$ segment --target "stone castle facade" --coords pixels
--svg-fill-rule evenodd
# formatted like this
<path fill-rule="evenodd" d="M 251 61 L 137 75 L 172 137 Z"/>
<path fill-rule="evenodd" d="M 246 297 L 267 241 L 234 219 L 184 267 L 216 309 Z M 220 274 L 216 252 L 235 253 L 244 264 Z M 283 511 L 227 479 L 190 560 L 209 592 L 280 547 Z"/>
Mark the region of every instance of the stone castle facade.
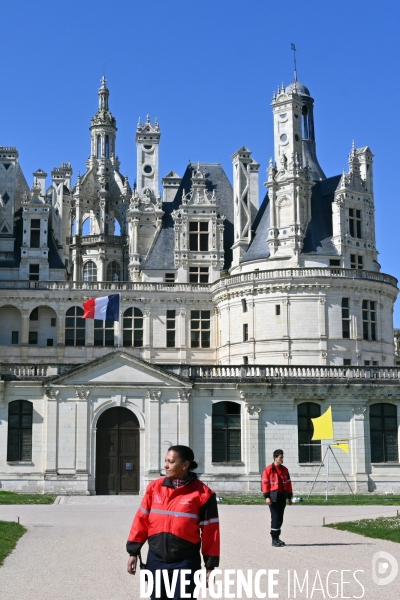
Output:
<path fill-rule="evenodd" d="M 161 470 L 166 447 L 178 442 L 193 446 L 202 478 L 217 490 L 235 492 L 258 491 L 261 471 L 276 447 L 283 447 L 296 489 L 305 491 L 315 476 L 325 448 L 311 442 L 311 420 L 332 404 L 336 436 L 349 439 L 350 453 L 337 456 L 354 490 L 386 491 L 400 485 L 400 468 L 398 456 L 399 374 L 393 342 L 393 306 L 398 293 L 396 279 L 381 272 L 375 238 L 373 155 L 369 147 L 350 149 L 348 173 L 327 178 L 317 160 L 313 100 L 308 89 L 297 80 L 273 94 L 274 156 L 267 169 L 265 197 L 259 202 L 259 168 L 245 145 L 233 154 L 233 186 L 220 164 L 190 163 L 181 177 L 172 170 L 159 182 L 160 125 L 148 119 L 136 129 L 137 171 L 134 185 L 121 172 L 117 153 L 117 125 L 109 106 L 109 92 L 104 77 L 98 93 L 98 109 L 90 124 L 90 153 L 84 173 L 73 186 L 70 162 L 52 170 L 50 185 L 43 169 L 35 171 L 30 189 L 19 165 L 17 149 L 0 146 L 0 478 L 2 489 L 50 491 L 56 493 L 139 493 Z M 120 293 L 122 306 L 120 322 L 82 320 L 82 303 L 89 298 Z M 333 470 L 332 487 L 342 492 L 347 487 L 339 471 Z"/>

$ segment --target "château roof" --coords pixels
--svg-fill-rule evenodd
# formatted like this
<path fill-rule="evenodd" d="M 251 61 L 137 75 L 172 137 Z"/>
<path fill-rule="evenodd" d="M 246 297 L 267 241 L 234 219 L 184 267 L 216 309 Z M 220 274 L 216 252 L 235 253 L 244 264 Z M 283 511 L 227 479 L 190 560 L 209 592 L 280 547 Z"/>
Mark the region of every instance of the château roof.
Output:
<path fill-rule="evenodd" d="M 189 163 L 173 201 L 163 203 L 164 214 L 162 228 L 150 254 L 143 268 L 154 270 L 175 269 L 174 258 L 174 248 L 175 244 L 173 212 L 181 206 L 183 190 L 187 193 L 192 189 L 192 176 L 199 164 L 201 172 L 206 175 L 206 190 L 212 193 L 214 189 L 217 200 L 218 212 L 225 215 L 224 243 L 225 261 L 224 268 L 228 269 L 232 260 L 232 246 L 234 241 L 233 224 L 234 220 L 233 191 L 231 184 L 220 164 L 206 163 Z"/>

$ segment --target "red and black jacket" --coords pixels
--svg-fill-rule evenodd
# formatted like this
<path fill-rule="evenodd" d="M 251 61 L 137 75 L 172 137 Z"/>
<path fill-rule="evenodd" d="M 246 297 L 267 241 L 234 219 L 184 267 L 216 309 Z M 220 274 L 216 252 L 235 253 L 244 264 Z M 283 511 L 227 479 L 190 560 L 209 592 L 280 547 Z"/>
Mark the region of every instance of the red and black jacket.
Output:
<path fill-rule="evenodd" d="M 283 493 L 286 499 L 291 499 L 293 495 L 292 486 L 288 469 L 283 465 L 280 466 L 280 475 L 274 463 L 273 463 L 265 467 L 262 476 L 262 491 L 265 498 L 270 498 L 272 502 L 276 502 L 278 497 L 279 475 L 283 485 Z"/>
<path fill-rule="evenodd" d="M 211 569 L 219 565 L 220 544 L 218 511 L 215 493 L 197 478 L 196 473 L 191 473 L 192 480 L 185 485 L 174 488 L 169 478 L 159 478 L 149 484 L 133 522 L 127 542 L 127 550 L 130 555 L 137 556 L 144 543 L 148 540 L 150 550 L 167 563 L 176 562 L 189 555 L 198 552 L 201 548 L 206 568 Z"/>

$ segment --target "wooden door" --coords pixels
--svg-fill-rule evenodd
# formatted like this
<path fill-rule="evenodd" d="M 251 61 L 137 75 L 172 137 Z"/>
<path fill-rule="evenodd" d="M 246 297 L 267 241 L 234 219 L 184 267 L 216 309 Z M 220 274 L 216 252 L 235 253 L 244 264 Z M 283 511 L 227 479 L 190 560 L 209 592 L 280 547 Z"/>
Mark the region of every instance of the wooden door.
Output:
<path fill-rule="evenodd" d="M 139 445 L 139 424 L 135 415 L 126 408 L 115 407 L 104 412 L 98 420 L 96 443 L 96 493 L 100 495 L 121 494 L 139 494 L 139 470 L 140 466 Z"/>

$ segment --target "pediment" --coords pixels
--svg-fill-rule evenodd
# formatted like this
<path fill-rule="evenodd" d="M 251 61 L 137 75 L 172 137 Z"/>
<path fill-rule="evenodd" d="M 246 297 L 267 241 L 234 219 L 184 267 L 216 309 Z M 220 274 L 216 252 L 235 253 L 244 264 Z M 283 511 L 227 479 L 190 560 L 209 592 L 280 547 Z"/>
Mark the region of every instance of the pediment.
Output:
<path fill-rule="evenodd" d="M 79 366 L 64 374 L 50 378 L 47 383 L 54 385 L 72 385 L 121 386 L 140 387 L 148 385 L 152 386 L 156 385 L 162 387 L 191 386 L 191 382 L 187 379 L 169 372 L 161 367 L 152 364 L 142 360 L 124 351 L 115 351 L 103 357 Z"/>

